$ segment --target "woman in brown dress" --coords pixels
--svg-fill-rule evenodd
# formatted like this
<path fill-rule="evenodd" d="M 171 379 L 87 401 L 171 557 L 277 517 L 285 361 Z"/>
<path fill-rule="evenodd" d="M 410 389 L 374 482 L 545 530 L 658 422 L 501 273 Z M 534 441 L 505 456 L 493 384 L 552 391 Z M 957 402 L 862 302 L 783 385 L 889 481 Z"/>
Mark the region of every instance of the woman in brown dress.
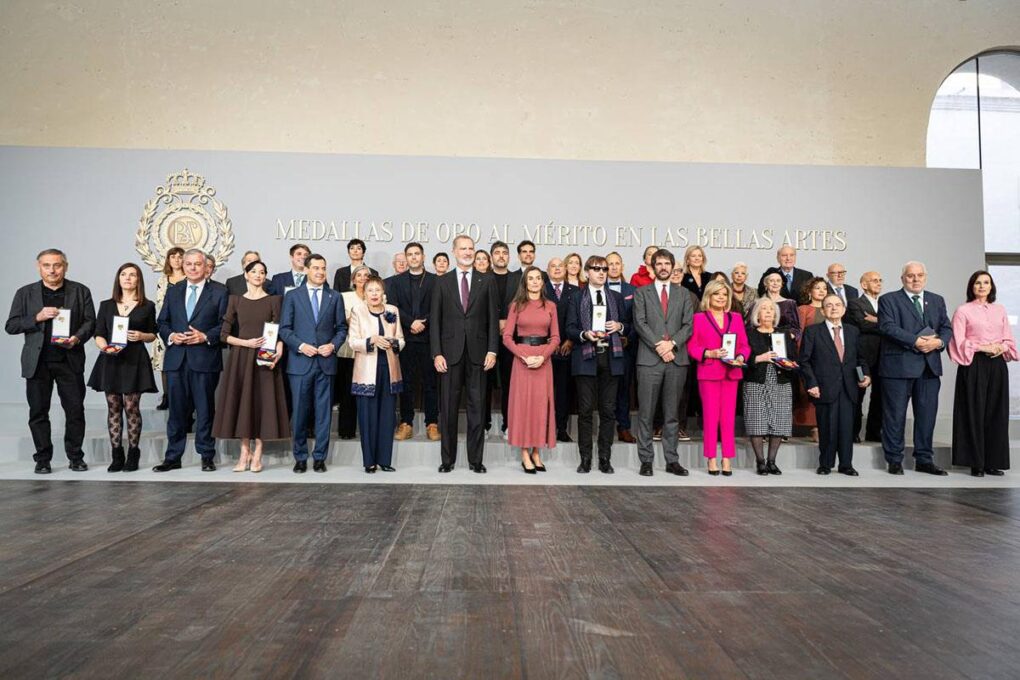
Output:
<path fill-rule="evenodd" d="M 509 423 L 508 440 L 511 446 L 521 447 L 522 465 L 526 473 L 533 474 L 537 471 L 546 471 L 539 454 L 540 447 L 552 449 L 556 444 L 556 428 L 551 357 L 560 340 L 556 305 L 545 298 L 545 285 L 540 268 L 531 266 L 526 269 L 509 310 L 502 336 L 503 343 L 514 357 L 510 386 L 508 416 Z"/>
<path fill-rule="evenodd" d="M 263 288 L 267 275 L 266 265 L 257 259 L 245 267 L 245 278 L 248 290 L 243 296 L 230 296 L 220 339 L 231 347 L 225 372 L 225 384 L 220 392 L 213 427 L 213 435 L 219 439 L 241 439 L 241 455 L 234 472 L 262 470 L 263 439 L 289 439 L 291 434 L 281 371 L 276 369 L 283 352 L 283 343 L 278 340 L 275 347 L 275 356 L 268 367 L 256 363 L 259 350 L 265 344 L 264 323 L 279 323 L 283 297 L 268 295 Z M 236 323 L 238 336 L 231 335 Z M 254 452 L 249 443 L 253 438 L 255 442 Z"/>
<path fill-rule="evenodd" d="M 802 333 L 808 326 L 824 322 L 825 318 L 822 313 L 822 302 L 828 292 L 826 280 L 820 277 L 813 277 L 802 288 L 798 316 Z M 818 442 L 818 432 L 815 408 L 804 389 L 802 382 L 798 382 L 798 388 L 796 392 L 793 413 L 793 425 L 811 428 L 811 438 L 813 442 Z"/>

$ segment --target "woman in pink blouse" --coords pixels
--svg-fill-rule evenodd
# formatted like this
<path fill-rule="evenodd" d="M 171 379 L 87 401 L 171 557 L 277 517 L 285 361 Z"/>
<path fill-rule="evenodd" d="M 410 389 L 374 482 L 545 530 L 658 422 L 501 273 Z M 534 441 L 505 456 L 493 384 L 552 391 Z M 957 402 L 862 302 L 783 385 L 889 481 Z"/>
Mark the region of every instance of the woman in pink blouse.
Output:
<path fill-rule="evenodd" d="M 730 464 L 736 453 L 735 436 L 735 421 L 738 387 L 743 376 L 742 368 L 744 360 L 751 352 L 742 317 L 739 313 L 731 312 L 732 292 L 727 284 L 715 279 L 706 285 L 701 303 L 701 312 L 694 315 L 692 336 L 687 345 L 689 355 L 697 364 L 697 378 L 702 402 L 704 425 L 704 455 L 708 460 L 709 474 L 718 476 L 717 459 L 717 444 L 721 433 L 723 462 L 722 475 L 732 475 Z M 728 364 L 722 360 L 727 352 L 722 348 L 724 337 L 731 333 L 735 339 L 733 355 L 736 361 Z"/>
<path fill-rule="evenodd" d="M 1001 476 L 1009 466 L 1009 403 L 1007 361 L 1018 361 L 1018 352 L 1005 308 L 996 302 L 996 286 L 988 271 L 977 271 L 970 278 L 967 289 L 967 302 L 956 310 L 952 318 L 953 337 L 948 349 L 951 359 L 958 364 L 953 419 L 953 465 L 970 466 L 972 476 L 982 477 L 988 475 Z"/>

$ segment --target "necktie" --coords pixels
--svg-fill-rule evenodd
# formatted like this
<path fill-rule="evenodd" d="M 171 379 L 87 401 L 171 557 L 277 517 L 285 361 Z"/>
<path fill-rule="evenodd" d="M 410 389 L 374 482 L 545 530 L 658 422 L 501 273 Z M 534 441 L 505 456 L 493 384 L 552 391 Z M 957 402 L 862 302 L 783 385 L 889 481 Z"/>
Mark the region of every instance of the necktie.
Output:
<path fill-rule="evenodd" d="M 194 311 L 197 301 L 197 284 L 189 284 L 189 294 L 186 303 L 186 309 L 188 320 L 190 320 Z"/>
<path fill-rule="evenodd" d="M 460 292 L 462 307 L 465 313 L 466 313 L 468 307 L 469 291 L 467 279 L 468 273 L 464 272 L 461 272 L 461 279 Z"/>
<path fill-rule="evenodd" d="M 299 287 L 303 284 L 305 276 L 304 274 L 295 274 L 294 277 L 295 287 Z"/>
<path fill-rule="evenodd" d="M 314 321 L 315 321 L 317 325 L 320 308 L 320 305 L 318 296 L 320 289 L 318 288 L 312 288 L 312 308 Z"/>
<path fill-rule="evenodd" d="M 793 276 L 792 272 L 785 274 L 785 276 L 787 284 L 787 289 L 792 293 L 793 289 L 792 288 L 792 284 Z"/>
<path fill-rule="evenodd" d="M 604 303 L 601 289 L 596 291 L 597 295 L 597 299 L 596 303 L 599 307 L 600 306 L 604 305 Z"/>
<path fill-rule="evenodd" d="M 844 357 L 844 345 L 840 333 L 841 327 L 833 327 L 833 337 L 838 356 L 841 362 L 843 361 Z"/>
<path fill-rule="evenodd" d="M 561 283 L 557 283 L 556 285 L 555 283 L 555 292 L 557 300 L 561 298 L 562 289 L 562 285 Z"/>
<path fill-rule="evenodd" d="M 923 310 L 920 301 L 920 296 L 915 294 L 911 298 L 913 302 L 915 310 L 919 317 L 923 320 Z"/>
<path fill-rule="evenodd" d="M 664 317 L 666 316 L 668 307 L 668 297 L 665 285 L 661 289 L 660 300 Z"/>
<path fill-rule="evenodd" d="M 839 287 L 835 289 L 836 294 L 840 297 L 842 301 L 846 304 L 846 300 L 843 287 Z"/>

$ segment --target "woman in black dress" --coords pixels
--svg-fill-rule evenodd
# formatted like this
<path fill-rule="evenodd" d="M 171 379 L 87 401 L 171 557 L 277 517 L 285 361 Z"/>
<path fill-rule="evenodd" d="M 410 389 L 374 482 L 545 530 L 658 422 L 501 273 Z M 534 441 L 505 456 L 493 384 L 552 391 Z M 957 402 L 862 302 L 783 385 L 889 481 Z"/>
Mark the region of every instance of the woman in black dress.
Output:
<path fill-rule="evenodd" d="M 97 313 L 95 341 L 100 353 L 87 384 L 95 390 L 105 393 L 108 410 L 108 430 L 112 448 L 112 461 L 108 468 L 108 472 L 137 471 L 140 457 L 139 443 L 142 421 L 139 405 L 141 393 L 157 393 L 150 357 L 144 345 L 155 340 L 156 320 L 155 302 L 146 299 L 142 272 L 138 264 L 126 263 L 118 269 L 114 283 L 112 298 L 102 302 Z M 129 446 L 126 458 L 123 446 L 123 422 L 126 413 Z M 128 317 L 126 337 L 120 337 L 119 321 L 114 317 Z"/>

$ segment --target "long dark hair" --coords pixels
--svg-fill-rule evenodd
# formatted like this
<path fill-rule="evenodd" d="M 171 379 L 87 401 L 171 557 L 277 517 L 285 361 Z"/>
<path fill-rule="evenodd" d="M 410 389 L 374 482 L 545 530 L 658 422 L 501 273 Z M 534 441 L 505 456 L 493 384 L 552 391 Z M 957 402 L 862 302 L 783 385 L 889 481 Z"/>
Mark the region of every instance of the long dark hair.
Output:
<path fill-rule="evenodd" d="M 967 285 L 966 298 L 967 302 L 975 301 L 976 297 L 973 291 L 974 286 L 978 277 L 985 275 L 989 277 L 990 283 L 990 291 L 987 300 L 988 303 L 994 303 L 996 300 L 997 289 L 993 278 L 989 272 L 984 270 L 978 270 L 971 275 Z"/>
<path fill-rule="evenodd" d="M 539 291 L 539 300 L 544 308 L 547 299 L 545 291 L 544 277 L 542 277 L 542 270 L 538 267 L 533 265 L 526 268 L 522 273 L 521 279 L 516 292 L 512 303 L 514 306 L 515 311 L 519 312 L 525 308 L 529 302 L 527 286 L 527 280 L 528 274 L 536 270 L 543 281 L 543 284 Z"/>
<path fill-rule="evenodd" d="M 819 283 L 827 284 L 825 279 L 821 277 L 815 276 L 805 283 L 802 287 L 800 293 L 800 300 L 799 304 L 811 304 L 811 293 L 814 287 Z"/>
<path fill-rule="evenodd" d="M 178 254 L 182 256 L 185 254 L 185 249 L 176 246 L 169 249 L 166 254 L 164 259 L 163 272 L 164 275 L 169 276 L 173 274 L 173 270 L 170 264 L 170 259 L 171 255 L 176 255 Z"/>
<path fill-rule="evenodd" d="M 119 267 L 115 276 L 112 297 L 116 303 L 121 303 L 123 296 L 123 291 L 119 279 L 120 274 L 125 270 L 129 268 L 135 268 L 138 277 L 137 290 L 137 303 L 140 305 L 146 302 L 144 279 L 141 268 L 135 263 L 128 262 Z"/>

